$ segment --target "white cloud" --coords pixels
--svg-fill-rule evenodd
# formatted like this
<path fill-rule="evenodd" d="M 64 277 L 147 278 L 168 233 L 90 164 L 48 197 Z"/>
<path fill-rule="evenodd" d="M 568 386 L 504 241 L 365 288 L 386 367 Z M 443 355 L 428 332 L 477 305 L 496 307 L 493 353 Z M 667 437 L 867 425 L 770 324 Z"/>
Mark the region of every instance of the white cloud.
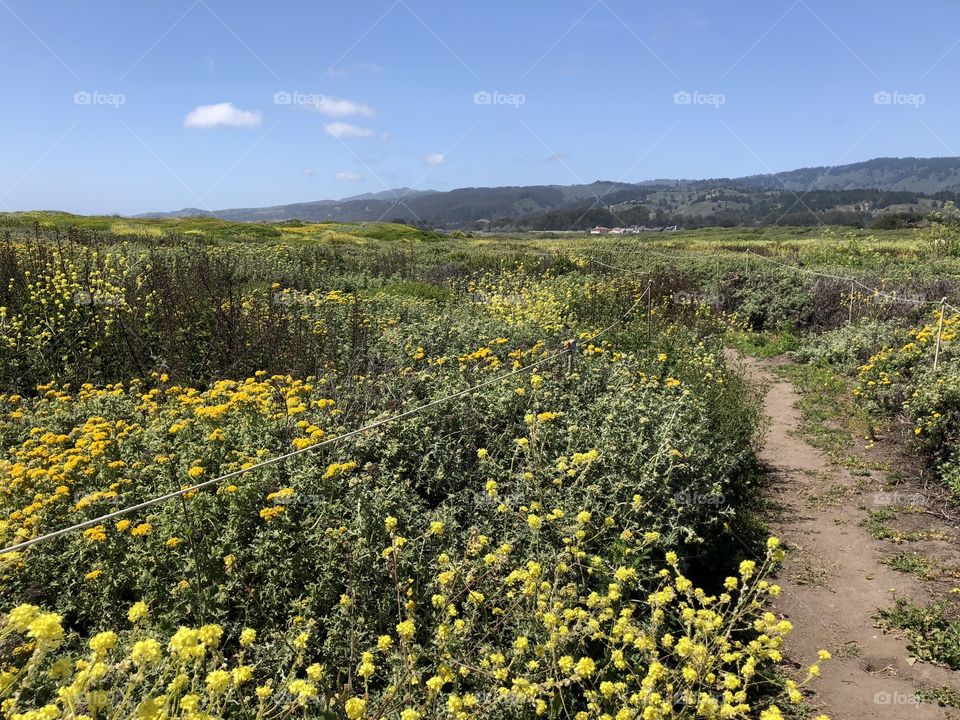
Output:
<path fill-rule="evenodd" d="M 363 180 L 363 177 L 359 174 L 354 172 L 348 171 L 341 171 L 336 173 L 335 177 L 336 181 L 341 182 L 355 182 Z"/>
<path fill-rule="evenodd" d="M 262 125 L 262 117 L 260 111 L 247 111 L 236 108 L 230 102 L 199 106 L 188 114 L 184 120 L 184 126 L 190 128 L 243 127 L 258 127 Z"/>
<path fill-rule="evenodd" d="M 304 177 L 314 177 L 316 173 L 312 168 L 302 168 L 300 174 Z"/>
<path fill-rule="evenodd" d="M 334 137 L 340 139 L 346 139 L 369 138 L 375 135 L 374 131 L 368 128 L 365 128 L 342 122 L 336 122 L 325 125 L 325 132 Z"/>
<path fill-rule="evenodd" d="M 358 115 L 366 117 L 372 117 L 374 113 L 372 108 L 365 104 L 329 96 L 321 96 L 312 107 L 322 114 L 332 117 L 342 118 L 354 115 Z"/>
<path fill-rule="evenodd" d="M 430 153 L 423 158 L 425 164 L 432 167 L 442 164 L 446 159 L 444 153 Z"/>

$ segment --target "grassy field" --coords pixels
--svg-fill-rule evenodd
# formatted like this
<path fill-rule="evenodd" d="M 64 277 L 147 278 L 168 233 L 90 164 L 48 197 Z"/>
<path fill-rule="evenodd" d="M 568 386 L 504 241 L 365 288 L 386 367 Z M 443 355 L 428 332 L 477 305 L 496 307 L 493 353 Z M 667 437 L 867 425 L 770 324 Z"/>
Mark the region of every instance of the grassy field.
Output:
<path fill-rule="evenodd" d="M 29 213 L 0 216 L 0 546 L 12 546 L 76 524 L 76 530 L 0 557 L 0 712 L 5 719 L 108 717 L 576 718 L 691 717 L 775 718 L 803 696 L 780 672 L 781 646 L 790 624 L 764 611 L 780 590 L 765 578 L 783 554 L 757 514 L 763 478 L 755 460 L 761 422 L 756 397 L 724 359 L 725 346 L 796 352 L 820 387 L 849 394 L 863 424 L 911 420 L 917 449 L 959 493 L 957 317 L 919 301 L 959 296 L 960 264 L 910 233 L 811 229 L 709 230 L 641 238 L 446 236 L 391 224 L 244 225 L 208 219 L 138 220 Z M 173 493 L 169 500 L 128 512 L 127 508 Z M 865 287 L 917 301 L 900 303 Z"/>

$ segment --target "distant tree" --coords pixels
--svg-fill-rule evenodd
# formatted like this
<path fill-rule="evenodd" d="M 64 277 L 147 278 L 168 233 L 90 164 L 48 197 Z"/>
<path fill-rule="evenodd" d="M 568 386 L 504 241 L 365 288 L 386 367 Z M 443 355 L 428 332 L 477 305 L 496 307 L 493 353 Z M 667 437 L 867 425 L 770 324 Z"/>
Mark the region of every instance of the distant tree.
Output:
<path fill-rule="evenodd" d="M 871 226 L 872 229 L 888 230 L 893 229 L 899 229 L 911 227 L 918 227 L 919 223 L 924 220 L 924 214 L 917 212 L 897 212 L 893 213 L 883 213 L 875 220 Z"/>

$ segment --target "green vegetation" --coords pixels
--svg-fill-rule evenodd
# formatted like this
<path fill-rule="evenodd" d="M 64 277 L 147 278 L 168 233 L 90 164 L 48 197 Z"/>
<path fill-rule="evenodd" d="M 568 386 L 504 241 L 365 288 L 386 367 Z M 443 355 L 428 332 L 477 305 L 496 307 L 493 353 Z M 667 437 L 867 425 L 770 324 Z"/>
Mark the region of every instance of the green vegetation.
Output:
<path fill-rule="evenodd" d="M 921 701 L 934 702 L 943 707 L 949 707 L 960 708 L 960 692 L 948 686 L 939 686 L 920 688 L 917 692 L 917 696 Z"/>
<path fill-rule="evenodd" d="M 738 330 L 731 330 L 727 336 L 728 345 L 746 354 L 760 358 L 769 358 L 783 355 L 798 348 L 799 338 L 790 331 L 767 333 Z"/>
<path fill-rule="evenodd" d="M 916 575 L 920 580 L 932 580 L 941 576 L 941 570 L 932 559 L 920 554 L 902 552 L 895 555 L 884 558 L 880 561 L 899 572 Z"/>
<path fill-rule="evenodd" d="M 666 716 L 687 717 L 663 697 L 711 696 L 706 712 L 750 719 L 783 695 L 799 704 L 797 688 L 777 680 L 778 648 L 788 627 L 762 612 L 770 586 L 757 581 L 782 554 L 774 542 L 766 550 L 756 452 L 760 420 L 756 396 L 724 361 L 727 344 L 766 358 L 792 352 L 799 363 L 782 369 L 802 392 L 807 432 L 835 459 L 863 472 L 874 466 L 848 453 L 848 440 L 905 415 L 922 428 L 912 439 L 949 481 L 956 466 L 955 318 L 945 317 L 937 372 L 931 370 L 930 309 L 871 294 L 865 286 L 908 297 L 952 294 L 960 285 L 957 258 L 903 229 L 876 233 L 800 229 L 708 230 L 648 238 L 440 236 L 401 224 L 292 223 L 248 225 L 207 218 L 136 220 L 33 213 L 0 217 L 0 469 L 9 480 L 0 497 L 0 546 L 21 542 L 80 521 L 91 526 L 0 559 L 0 645 L 14 649 L 11 667 L 44 681 L 18 685 L 16 713 L 48 703 L 73 703 L 75 715 L 93 710 L 88 692 L 113 691 L 179 718 L 194 712 L 242 718 L 250 707 L 266 716 L 434 718 L 455 706 L 460 717 L 597 717 L 652 708 Z M 108 522 L 101 515 L 293 452 L 304 453 Z M 892 530 L 893 511 L 884 509 L 866 521 L 873 535 L 900 542 L 932 535 Z M 131 671 L 134 654 L 159 648 L 152 676 Z M 111 669 L 95 678 L 75 662 L 91 652 Z M 0 697 L 20 679 L 16 671 L 0 670 Z M 313 446 L 379 421 L 386 423 L 308 452 Z M 904 555 L 889 560 L 898 570 L 924 571 Z M 828 505 L 842 496 L 837 487 L 810 500 Z M 23 643 L 29 633 L 51 635 L 50 645 Z M 161 696 L 146 680 L 173 687 Z M 851 294 L 850 274 L 864 284 Z"/>
<path fill-rule="evenodd" d="M 944 602 L 922 607 L 902 598 L 898 598 L 893 607 L 880 613 L 879 618 L 885 627 L 906 631 L 910 639 L 909 649 L 920 659 L 943 664 L 953 670 L 960 670 L 960 621 L 947 615 L 952 606 Z"/>
<path fill-rule="evenodd" d="M 581 245 L 522 238 L 437 239 L 405 226 L 285 225 L 248 227 L 213 220 L 112 222 L 107 230 L 72 226 L 59 216 L 6 225 L 0 247 L 0 433 L 5 486 L 0 495 L 0 547 L 23 542 L 80 522 L 78 530 L 0 557 L 0 646 L 9 659 L 0 670 L 0 712 L 6 718 L 87 715 L 94 717 L 383 717 L 398 718 L 543 716 L 575 719 L 627 712 L 755 718 L 774 703 L 800 703 L 799 687 L 776 672 L 787 624 L 764 610 L 780 590 L 766 579 L 783 552 L 758 522 L 757 401 L 723 357 L 727 312 L 676 294 L 705 287 L 715 271 L 677 270 L 671 262 L 621 269 L 609 247 L 598 261 Z M 169 492 L 177 497 L 127 513 L 125 509 Z"/>

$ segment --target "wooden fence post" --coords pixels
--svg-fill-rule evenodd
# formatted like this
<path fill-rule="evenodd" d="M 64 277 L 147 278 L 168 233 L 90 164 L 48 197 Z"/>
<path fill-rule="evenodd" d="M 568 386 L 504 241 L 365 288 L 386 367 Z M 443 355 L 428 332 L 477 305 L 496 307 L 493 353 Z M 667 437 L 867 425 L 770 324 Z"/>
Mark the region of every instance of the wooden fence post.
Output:
<path fill-rule="evenodd" d="M 938 369 L 939 359 L 942 343 L 942 336 L 944 321 L 946 301 L 945 297 L 941 299 L 940 308 L 940 312 L 934 360 L 933 368 L 935 371 Z"/>
<path fill-rule="evenodd" d="M 647 304 L 647 331 L 648 347 L 652 341 L 652 293 L 651 289 L 652 285 L 652 280 L 648 280 L 648 283 L 646 291 L 648 303 Z"/>

